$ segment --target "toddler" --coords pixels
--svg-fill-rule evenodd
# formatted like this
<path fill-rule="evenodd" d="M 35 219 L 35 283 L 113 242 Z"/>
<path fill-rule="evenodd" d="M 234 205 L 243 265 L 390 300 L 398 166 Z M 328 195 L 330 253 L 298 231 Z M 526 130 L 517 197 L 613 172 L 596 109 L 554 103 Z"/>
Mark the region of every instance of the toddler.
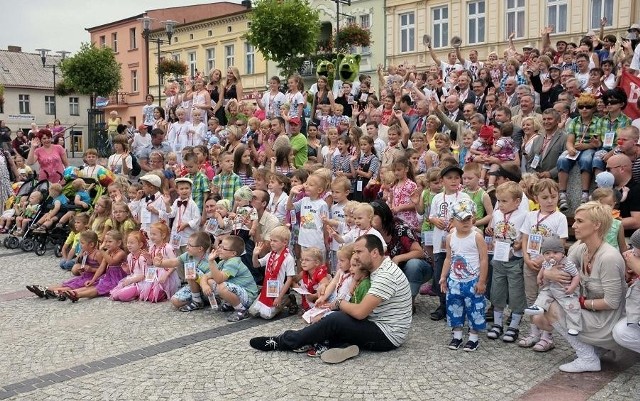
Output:
<path fill-rule="evenodd" d="M 12 227 L 15 219 L 23 213 L 28 204 L 28 196 L 22 196 L 18 201 L 14 201 L 13 207 L 8 209 L 4 211 L 0 217 L 0 234 L 7 233 Z"/>
<path fill-rule="evenodd" d="M 479 186 L 485 187 L 487 171 L 490 169 L 490 165 L 486 163 L 486 158 L 491 154 L 494 135 L 494 127 L 485 125 L 480 130 L 479 136 L 472 144 L 470 148 L 466 163 L 473 162 L 482 163 L 483 167 L 481 173 Z"/>
<path fill-rule="evenodd" d="M 491 156 L 499 159 L 501 163 L 512 161 L 516 161 L 517 159 L 518 150 L 516 149 L 514 141 L 511 136 L 512 136 L 514 129 L 512 123 L 505 123 L 498 127 L 493 128 L 494 136 L 494 143 L 491 149 Z M 488 186 L 489 188 L 494 186 L 496 176 L 490 175 Z M 490 171 L 496 171 L 500 168 L 500 163 L 495 163 L 491 165 Z"/>
<path fill-rule="evenodd" d="M 33 191 L 29 196 L 27 205 L 21 214 L 16 217 L 16 225 L 17 231 L 13 234 L 20 237 L 25 229 L 29 224 L 38 211 L 40 207 L 40 203 L 42 202 L 43 196 L 40 191 Z"/>

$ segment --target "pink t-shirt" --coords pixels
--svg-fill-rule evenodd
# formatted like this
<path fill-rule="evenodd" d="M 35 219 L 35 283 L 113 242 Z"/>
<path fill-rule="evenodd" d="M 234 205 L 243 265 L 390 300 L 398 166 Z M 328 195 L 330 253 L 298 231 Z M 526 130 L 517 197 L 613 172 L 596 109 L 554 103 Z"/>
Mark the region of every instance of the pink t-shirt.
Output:
<path fill-rule="evenodd" d="M 52 183 L 59 183 L 62 179 L 62 174 L 65 167 L 62 161 L 62 157 L 65 155 L 65 151 L 63 147 L 59 145 L 52 144 L 50 148 L 39 147 L 35 151 L 35 157 L 40 166 L 39 175 L 39 179 L 42 180 L 48 179 Z"/>

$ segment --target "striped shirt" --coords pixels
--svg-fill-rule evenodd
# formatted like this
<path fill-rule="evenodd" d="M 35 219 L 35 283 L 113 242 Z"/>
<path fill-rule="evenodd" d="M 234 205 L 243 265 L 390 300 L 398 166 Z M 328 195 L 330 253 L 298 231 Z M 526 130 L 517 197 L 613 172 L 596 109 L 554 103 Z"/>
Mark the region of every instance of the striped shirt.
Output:
<path fill-rule="evenodd" d="M 371 273 L 371 286 L 367 294 L 375 296 L 383 301 L 369 314 L 369 320 L 375 323 L 389 340 L 392 343 L 396 346 L 400 346 L 406 341 L 412 321 L 412 310 L 411 293 L 408 280 L 400 268 L 387 257 L 376 270 Z"/>

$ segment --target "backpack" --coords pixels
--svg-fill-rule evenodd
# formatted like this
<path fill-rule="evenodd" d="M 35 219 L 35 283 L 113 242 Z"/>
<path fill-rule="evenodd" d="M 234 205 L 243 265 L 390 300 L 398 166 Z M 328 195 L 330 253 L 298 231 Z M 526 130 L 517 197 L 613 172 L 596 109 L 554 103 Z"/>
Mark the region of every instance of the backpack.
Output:
<path fill-rule="evenodd" d="M 130 172 L 130 175 L 136 177 L 141 173 L 141 168 L 140 164 L 139 164 L 136 156 L 132 153 L 130 155 L 132 159 L 132 168 Z"/>

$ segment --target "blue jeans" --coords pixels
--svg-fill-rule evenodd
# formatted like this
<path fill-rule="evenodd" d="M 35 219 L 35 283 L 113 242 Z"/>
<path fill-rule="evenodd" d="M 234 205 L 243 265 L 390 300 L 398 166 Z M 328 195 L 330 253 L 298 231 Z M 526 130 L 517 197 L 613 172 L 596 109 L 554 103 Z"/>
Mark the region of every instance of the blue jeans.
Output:
<path fill-rule="evenodd" d="M 433 275 L 433 281 L 432 288 L 435 294 L 439 297 L 440 301 L 440 306 L 443 307 L 446 305 L 445 294 L 442 293 L 439 282 L 441 275 L 445 258 L 446 258 L 446 252 L 438 252 L 433 255 L 434 262 Z"/>
<path fill-rule="evenodd" d="M 588 149 L 581 151 L 577 159 L 578 160 L 571 160 L 563 156 L 559 157 L 557 164 L 557 168 L 559 172 L 569 173 L 572 168 L 577 161 L 581 172 L 592 172 L 593 155 L 595 154 L 595 149 Z"/>
<path fill-rule="evenodd" d="M 419 292 L 420 286 L 431 278 L 433 274 L 433 267 L 424 259 L 411 259 L 399 265 L 408 280 L 411 288 L 412 297 L 415 297 Z"/>
<path fill-rule="evenodd" d="M 61 260 L 59 264 L 60 268 L 70 271 L 73 267 L 76 262 L 76 258 L 68 260 L 65 259 Z"/>

